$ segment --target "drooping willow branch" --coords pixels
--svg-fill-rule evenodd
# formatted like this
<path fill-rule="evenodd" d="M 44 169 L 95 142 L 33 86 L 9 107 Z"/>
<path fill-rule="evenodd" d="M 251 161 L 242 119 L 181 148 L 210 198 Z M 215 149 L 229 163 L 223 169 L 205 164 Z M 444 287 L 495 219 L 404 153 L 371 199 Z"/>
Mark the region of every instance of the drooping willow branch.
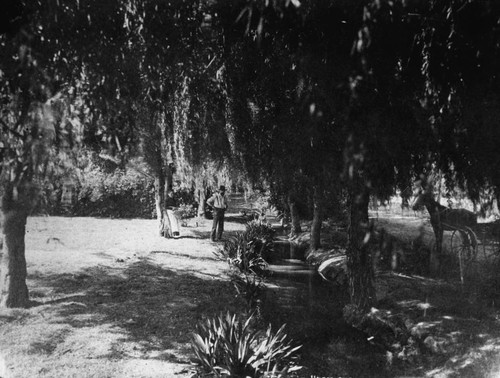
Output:
<path fill-rule="evenodd" d="M 12 134 L 18 138 L 23 139 L 24 137 L 23 135 L 16 131 L 11 129 L 5 122 L 4 120 L 0 118 L 0 123 L 4 129 L 8 132 Z"/>

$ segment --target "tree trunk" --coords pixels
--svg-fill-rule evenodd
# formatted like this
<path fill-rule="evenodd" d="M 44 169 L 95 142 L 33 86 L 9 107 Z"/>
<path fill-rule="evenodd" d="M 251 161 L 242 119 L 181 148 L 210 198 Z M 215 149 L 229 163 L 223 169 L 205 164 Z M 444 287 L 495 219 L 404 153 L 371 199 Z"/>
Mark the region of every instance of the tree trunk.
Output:
<path fill-rule="evenodd" d="M 365 313 L 370 309 L 375 297 L 375 291 L 373 281 L 373 266 L 369 245 L 372 230 L 369 224 L 368 214 L 369 198 L 368 188 L 355 188 L 359 190 L 352 190 L 350 197 L 349 229 L 347 255 L 347 264 L 349 279 L 349 287 L 351 304 L 355 306 L 359 312 Z"/>
<path fill-rule="evenodd" d="M 290 211 L 291 223 L 291 234 L 293 235 L 297 235 L 301 232 L 300 219 L 295 199 L 290 195 L 288 197 L 288 203 Z"/>
<path fill-rule="evenodd" d="M 500 187 L 498 190 L 497 188 L 496 201 L 497 209 L 500 213 Z"/>
<path fill-rule="evenodd" d="M 19 307 L 29 307 L 29 297 L 27 285 L 26 286 L 27 271 L 25 255 L 25 237 L 27 216 L 27 212 L 19 209 L 17 203 L 11 203 L 7 209 L 3 210 L 3 224 L 2 231 L 3 241 L 2 256 L 0 262 L 0 307 L 6 307 L 10 308 Z"/>
<path fill-rule="evenodd" d="M 315 186 L 313 196 L 313 219 L 311 227 L 311 250 L 318 250 L 321 246 L 321 230 L 323 217 L 321 200 L 319 190 L 317 186 Z"/>
<path fill-rule="evenodd" d="M 201 186 L 197 188 L 197 199 L 198 203 L 197 216 L 200 217 L 204 217 L 205 215 L 206 201 L 207 200 L 206 195 L 206 189 L 202 184 Z"/>
<path fill-rule="evenodd" d="M 167 194 L 171 191 L 173 191 L 173 180 L 174 168 L 172 163 L 166 165 L 165 170 L 165 199 L 167 198 Z"/>
<path fill-rule="evenodd" d="M 169 193 L 174 191 L 173 190 L 173 170 L 171 164 L 167 164 L 165 167 L 165 174 L 162 174 L 164 182 L 163 187 L 163 196 L 162 198 L 164 210 L 166 210 L 168 206 L 167 205 L 167 200 L 169 197 Z"/>
<path fill-rule="evenodd" d="M 155 179 L 154 183 L 155 189 L 155 203 L 156 209 L 157 219 L 159 223 L 159 235 L 163 237 L 171 237 L 171 235 L 168 218 L 165 205 L 165 177 L 160 169 L 155 175 Z"/>

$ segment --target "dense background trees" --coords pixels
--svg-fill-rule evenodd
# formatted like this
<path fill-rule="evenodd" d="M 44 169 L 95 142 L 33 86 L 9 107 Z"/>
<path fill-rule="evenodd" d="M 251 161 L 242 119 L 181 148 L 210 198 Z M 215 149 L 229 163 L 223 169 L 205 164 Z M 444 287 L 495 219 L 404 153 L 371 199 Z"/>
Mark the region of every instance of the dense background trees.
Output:
<path fill-rule="evenodd" d="M 368 204 L 371 194 L 383 199 L 410 185 L 420 174 L 441 171 L 450 187 L 457 185 L 477 201 L 485 188 L 498 197 L 498 129 L 500 9 L 494 1 L 275 1 L 141 1 L 127 0 L 99 1 L 56 0 L 19 2 L 13 13 L 8 13 L 0 41 L 3 51 L 0 61 L 2 108 L 2 184 L 4 231 L 1 304 L 12 306 L 26 305 L 23 232 L 38 175 L 44 176 L 56 153 L 68 151 L 80 142 L 123 161 L 132 156 L 142 157 L 155 181 L 156 210 L 161 224 L 163 218 L 165 193 L 172 185 L 173 171 L 185 186 L 195 190 L 202 204 L 207 187 L 220 181 L 265 184 L 281 207 L 288 207 L 295 222 L 301 204 L 314 219 L 312 230 L 313 247 L 319 247 L 321 220 L 337 208 L 343 193 L 347 193 L 350 228 L 348 256 L 351 300 L 359 309 L 366 310 L 373 301 Z"/>

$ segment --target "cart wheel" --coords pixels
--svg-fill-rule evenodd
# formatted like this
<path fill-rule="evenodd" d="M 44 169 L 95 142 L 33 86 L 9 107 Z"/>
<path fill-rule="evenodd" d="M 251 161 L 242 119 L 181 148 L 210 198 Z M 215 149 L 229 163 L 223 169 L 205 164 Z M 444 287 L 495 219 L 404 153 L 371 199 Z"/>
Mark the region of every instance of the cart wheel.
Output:
<path fill-rule="evenodd" d="M 475 260 L 477 251 L 477 245 L 472 241 L 472 237 L 467 231 L 461 230 L 456 230 L 452 232 L 451 241 L 451 252 L 460 258 L 465 265 Z"/>
<path fill-rule="evenodd" d="M 456 230 L 452 232 L 451 241 L 451 253 L 457 256 L 459 264 L 460 272 L 460 279 L 463 286 L 464 282 L 464 274 L 465 270 L 469 263 L 473 261 L 475 257 L 475 248 L 471 245 L 471 241 L 469 235 L 466 231 L 460 230 Z"/>

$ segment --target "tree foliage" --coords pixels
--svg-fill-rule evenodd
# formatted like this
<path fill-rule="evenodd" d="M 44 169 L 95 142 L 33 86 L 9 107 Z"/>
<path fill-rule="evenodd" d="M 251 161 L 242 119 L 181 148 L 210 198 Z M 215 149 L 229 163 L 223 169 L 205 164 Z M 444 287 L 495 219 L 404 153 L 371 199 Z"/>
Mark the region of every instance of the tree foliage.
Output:
<path fill-rule="evenodd" d="M 55 152 L 68 150 L 80 141 L 121 156 L 142 154 L 158 178 L 157 193 L 174 169 L 181 181 L 204 191 L 207 185 L 244 180 L 271 186 L 274 198 L 302 198 L 317 210 L 319 204 L 337 201 L 342 191 L 349 191 L 351 224 L 351 257 L 354 280 L 369 286 L 369 251 L 363 241 L 370 232 L 366 208 L 371 194 L 384 198 L 408 187 L 422 172 L 441 171 L 450 187 L 456 184 L 476 200 L 485 188 L 500 196 L 497 113 L 499 97 L 500 6 L 492 0 L 301 1 L 277 0 L 228 1 L 90 0 L 20 1 L 12 14 L 7 12 L 0 39 L 3 54 L 0 59 L 1 133 L 0 143 L 5 200 L 17 209 L 29 209 L 16 199 L 30 199 L 36 175 L 45 175 Z M 371 298 L 360 300 L 367 307 Z"/>

